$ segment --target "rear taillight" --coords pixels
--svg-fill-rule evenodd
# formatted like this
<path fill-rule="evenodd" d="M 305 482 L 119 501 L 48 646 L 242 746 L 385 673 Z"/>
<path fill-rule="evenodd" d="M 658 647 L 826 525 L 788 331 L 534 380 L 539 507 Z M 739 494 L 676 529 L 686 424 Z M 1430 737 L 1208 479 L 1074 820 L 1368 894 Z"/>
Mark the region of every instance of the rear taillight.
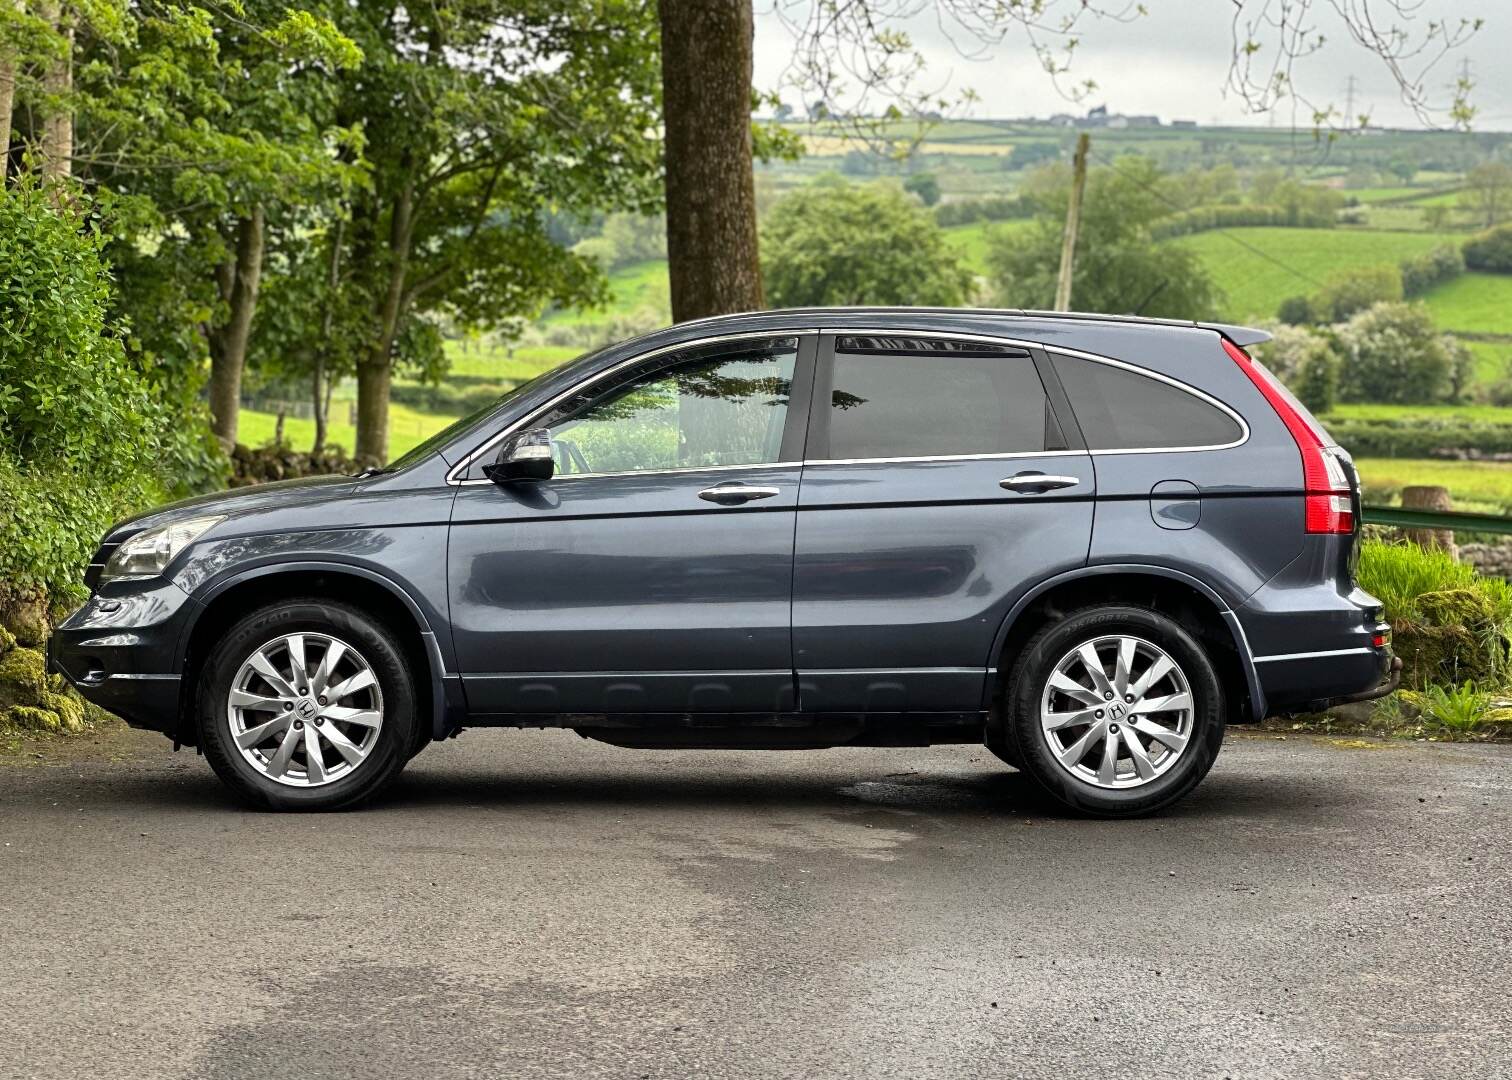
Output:
<path fill-rule="evenodd" d="M 1241 348 L 1224 338 L 1223 348 L 1262 394 L 1285 425 L 1296 443 L 1302 459 L 1305 507 L 1305 528 L 1308 533 L 1351 534 L 1355 527 L 1352 496 L 1348 478 L 1334 448 L 1327 445 L 1321 435 L 1293 405 L 1286 391 Z"/>

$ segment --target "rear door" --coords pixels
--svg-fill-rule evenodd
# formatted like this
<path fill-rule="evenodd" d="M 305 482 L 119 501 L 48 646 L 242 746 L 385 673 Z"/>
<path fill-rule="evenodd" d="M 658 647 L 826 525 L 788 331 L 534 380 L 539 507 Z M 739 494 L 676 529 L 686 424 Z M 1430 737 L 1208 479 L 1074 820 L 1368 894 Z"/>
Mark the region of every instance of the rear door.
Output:
<path fill-rule="evenodd" d="M 792 639 L 802 711 L 958 711 L 981 709 L 996 636 L 1012 604 L 1034 583 L 1087 561 L 1096 483 L 1093 468 L 1044 358 L 1025 348 L 959 337 L 890 333 L 835 333 L 821 338 L 797 520 Z"/>

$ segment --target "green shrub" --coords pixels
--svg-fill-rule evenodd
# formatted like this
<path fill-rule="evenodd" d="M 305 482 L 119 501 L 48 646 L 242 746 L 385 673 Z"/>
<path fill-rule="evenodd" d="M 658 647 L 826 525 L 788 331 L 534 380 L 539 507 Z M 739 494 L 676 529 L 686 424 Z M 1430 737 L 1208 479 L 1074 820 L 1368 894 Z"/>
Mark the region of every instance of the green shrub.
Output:
<path fill-rule="evenodd" d="M 1400 302 L 1403 298 L 1403 283 L 1400 268 L 1390 265 L 1380 265 L 1352 270 L 1331 277 L 1311 303 L 1319 321 L 1339 323 L 1380 303 Z"/>
<path fill-rule="evenodd" d="M 1512 224 L 1503 224 L 1478 234 L 1465 242 L 1462 249 L 1465 266 L 1472 270 L 1495 273 L 1512 273 Z"/>
<path fill-rule="evenodd" d="M 1325 417 L 1328 430 L 1340 444 L 1357 457 L 1412 458 L 1461 457 L 1472 451 L 1482 454 L 1512 453 L 1512 424 L 1477 423 L 1458 419 L 1418 418 L 1355 420 Z M 1314 412 L 1326 412 L 1305 397 L 1299 384 L 1292 387 Z"/>
<path fill-rule="evenodd" d="M 1472 733 L 1484 725 L 1490 705 L 1491 696 L 1478 690 L 1472 682 L 1466 681 L 1459 685 L 1446 688 L 1438 685 L 1428 686 L 1423 696 L 1422 719 L 1427 727 L 1440 729 L 1449 734 L 1460 735 Z"/>
<path fill-rule="evenodd" d="M 1456 360 L 1436 326 L 1430 311 L 1420 303 L 1379 303 L 1355 315 L 1336 331 L 1343 362 L 1339 391 L 1342 400 L 1387 403 L 1426 403 L 1444 400 L 1453 390 Z"/>
<path fill-rule="evenodd" d="M 1317 316 L 1312 300 L 1304 295 L 1295 295 L 1283 300 L 1277 311 L 1277 318 L 1281 323 L 1293 326 L 1303 326 L 1320 321 Z"/>
<path fill-rule="evenodd" d="M 159 401 L 148 378 L 127 355 L 121 341 L 126 329 L 113 323 L 108 315 L 112 288 L 101 254 L 101 240 L 72 208 L 55 206 L 42 192 L 24 183 L 0 191 L 0 592 L 42 590 L 59 600 L 80 595 L 83 568 L 105 529 L 114 520 L 182 486 L 178 467 L 198 456 L 201 466 L 213 461 L 204 446 L 205 428 L 171 414 Z"/>
<path fill-rule="evenodd" d="M 1334 209 L 1323 207 L 1310 208 L 1245 204 L 1236 205 L 1216 204 L 1176 212 L 1162 218 L 1151 227 L 1152 236 L 1158 240 L 1216 229 L 1244 227 L 1279 227 L 1332 228 L 1340 219 Z"/>
<path fill-rule="evenodd" d="M 1461 252 L 1452 245 L 1442 245 L 1426 253 L 1405 259 L 1399 265 L 1403 293 L 1406 298 L 1418 297 L 1435 287 L 1459 276 L 1464 272 L 1466 264 Z"/>
<path fill-rule="evenodd" d="M 1368 541 L 1362 545 L 1358 576 L 1361 587 L 1381 600 L 1393 628 L 1394 652 L 1404 660 L 1403 686 L 1420 689 L 1435 685 L 1459 685 L 1467 679 L 1484 686 L 1501 685 L 1508 675 L 1508 647 L 1512 640 L 1512 586 L 1500 579 L 1483 577 L 1442 550 Z"/>
<path fill-rule="evenodd" d="M 964 200 L 940 204 L 934 207 L 935 220 L 942 228 L 973 223 L 1027 218 L 1033 214 L 1034 208 L 1030 201 L 1018 196 L 994 196 L 984 198 Z"/>

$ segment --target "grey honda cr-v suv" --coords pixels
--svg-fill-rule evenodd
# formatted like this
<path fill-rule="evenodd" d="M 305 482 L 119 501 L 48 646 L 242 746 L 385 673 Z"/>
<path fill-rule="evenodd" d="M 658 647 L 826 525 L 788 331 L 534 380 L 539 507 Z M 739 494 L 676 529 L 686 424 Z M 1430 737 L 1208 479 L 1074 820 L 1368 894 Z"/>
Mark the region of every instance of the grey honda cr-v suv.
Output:
<path fill-rule="evenodd" d="M 1351 461 L 1309 414 L 1245 349 L 1267 335 L 1241 327 L 1018 312 L 852 309 L 767 312 L 692 322 L 592 353 L 523 385 L 377 472 L 256 487 L 182 502 L 113 527 L 87 573 L 94 594 L 53 636 L 50 661 L 93 702 L 199 750 L 239 796 L 278 809 L 342 808 L 375 793 L 428 743 L 472 726 L 562 727 L 624 747 L 800 748 L 982 743 L 1071 807 L 1113 817 L 1153 811 L 1189 792 L 1212 766 L 1227 723 L 1388 692 L 1396 677 L 1378 602 L 1355 585 L 1359 490 Z"/>

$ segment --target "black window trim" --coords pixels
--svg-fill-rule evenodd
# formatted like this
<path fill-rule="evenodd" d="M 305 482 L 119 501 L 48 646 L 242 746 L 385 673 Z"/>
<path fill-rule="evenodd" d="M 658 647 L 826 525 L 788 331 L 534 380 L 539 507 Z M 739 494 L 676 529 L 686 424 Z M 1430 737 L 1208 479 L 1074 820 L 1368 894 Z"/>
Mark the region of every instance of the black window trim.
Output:
<path fill-rule="evenodd" d="M 1237 411 L 1204 391 L 1162 373 L 1127 362 L 1058 345 L 989 334 L 944 331 L 932 329 L 864 328 L 826 328 L 821 330 L 810 414 L 808 446 L 803 462 L 805 466 L 1013 459 L 1089 455 L 1094 457 L 1136 454 L 1204 452 L 1231 449 L 1248 442 L 1252 429 Z M 837 337 L 877 335 L 985 342 L 994 346 L 1024 349 L 1033 359 L 1066 440 L 1083 448 L 1077 449 L 948 455 L 884 457 L 846 459 L 809 456 L 819 446 L 828 452 L 829 408 L 820 409 L 820 404 L 829 402 L 833 387 L 833 362 Z M 1173 447 L 1152 447 L 1088 450 L 1066 394 L 1047 356 L 1051 353 L 1116 367 L 1169 385 L 1214 407 L 1237 423 L 1241 435 L 1229 443 Z"/>

